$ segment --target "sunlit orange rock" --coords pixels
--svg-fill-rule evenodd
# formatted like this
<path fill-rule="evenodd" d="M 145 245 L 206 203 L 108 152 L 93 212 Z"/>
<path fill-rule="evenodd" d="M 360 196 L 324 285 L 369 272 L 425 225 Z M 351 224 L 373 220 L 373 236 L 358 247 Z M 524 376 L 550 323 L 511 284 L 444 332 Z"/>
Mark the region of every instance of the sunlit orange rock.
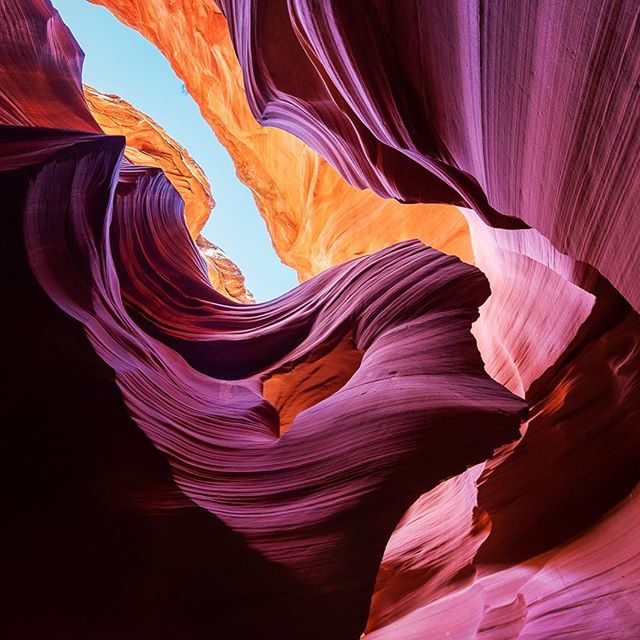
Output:
<path fill-rule="evenodd" d="M 251 292 L 246 289 L 244 276 L 237 265 L 231 260 L 221 248 L 210 242 L 203 235 L 198 235 L 195 242 L 207 264 L 209 279 L 214 288 L 225 295 L 230 299 L 245 303 L 251 303 L 255 301 Z"/>
<path fill-rule="evenodd" d="M 119 96 L 104 93 L 84 84 L 85 97 L 93 116 L 104 132 L 110 135 L 122 135 L 126 137 L 126 148 L 125 155 L 132 163 L 145 166 L 154 166 L 162 169 L 169 180 L 181 195 L 185 203 L 185 217 L 190 234 L 195 239 L 202 230 L 215 204 L 207 178 L 201 168 L 182 145 L 168 135 L 160 125 Z"/>
<path fill-rule="evenodd" d="M 416 238 L 433 247 L 473 263 L 466 221 L 454 207 L 446 205 L 406 204 L 380 198 L 370 190 L 361 191 L 351 186 L 321 157 L 307 145 L 289 133 L 273 128 L 263 128 L 255 120 L 247 104 L 241 72 L 229 34 L 227 22 L 211 0 L 187 0 L 177 3 L 166 0 L 91 0 L 96 4 L 104 5 L 121 21 L 137 30 L 160 49 L 199 105 L 203 115 L 232 157 L 239 177 L 252 191 L 278 254 L 284 263 L 295 269 L 302 280 L 353 257 L 368 254 L 399 241 Z"/>
<path fill-rule="evenodd" d="M 48 103 L 47 78 L 39 62 L 80 61 L 80 50 L 48 0 L 0 0 L 6 20 L 0 24 L 0 50 L 21 83 L 0 99 L 0 179 L 4 207 L 3 296 L 9 303 L 4 367 L 11 373 L 6 389 L 6 476 L 15 479 L 9 494 L 7 621 L 9 637 L 219 638 L 245 640 L 250 637 L 351 640 L 362 633 L 383 548 L 400 516 L 420 494 L 488 457 L 498 446 L 516 439 L 527 404 L 487 376 L 470 329 L 491 289 L 480 270 L 413 240 L 327 270 L 274 301 L 256 305 L 236 304 L 211 288 L 203 262 L 184 222 L 184 201 L 160 168 L 136 165 L 124 158 L 126 138 L 96 129 L 81 92 L 80 65 L 72 66 L 59 98 L 79 97 L 77 122 L 86 122 L 88 131 L 69 130 L 67 112 Z M 291 430 L 279 437 L 278 412 L 262 395 L 263 382 L 297 371 L 306 377 L 300 400 Z M 343 349 L 365 355 L 351 364 L 328 398 L 313 392 L 313 382 L 328 385 L 323 371 Z M 23 34 L 42 36 L 24 44 Z M 424 457 L 438 461 L 425 470 Z M 316 362 L 320 379 L 308 367 Z"/>
<path fill-rule="evenodd" d="M 92 115 L 105 133 L 112 135 L 123 135 L 126 139 L 125 157 L 135 164 L 160 168 L 182 197 L 185 208 L 185 219 L 189 232 L 200 250 L 207 264 L 210 279 L 214 287 L 229 298 L 242 302 L 253 302 L 253 297 L 244 284 L 244 277 L 240 270 L 221 248 L 209 242 L 200 233 L 215 204 L 207 177 L 202 169 L 182 146 L 167 134 L 162 127 L 151 118 L 120 97 L 100 92 L 84 84 L 84 93 Z"/>

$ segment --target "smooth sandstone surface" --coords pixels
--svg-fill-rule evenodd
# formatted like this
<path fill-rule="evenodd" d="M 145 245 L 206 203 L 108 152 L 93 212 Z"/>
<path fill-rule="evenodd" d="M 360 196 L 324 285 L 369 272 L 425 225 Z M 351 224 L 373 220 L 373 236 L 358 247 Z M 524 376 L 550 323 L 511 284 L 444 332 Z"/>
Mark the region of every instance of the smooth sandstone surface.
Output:
<path fill-rule="evenodd" d="M 242 68 L 248 103 L 260 124 L 287 129 L 319 151 L 353 184 L 408 201 L 467 203 L 492 227 L 510 229 L 533 227 L 547 237 L 558 251 L 594 267 L 614 285 L 636 310 L 640 310 L 640 255 L 637 249 L 637 203 L 640 190 L 640 135 L 637 124 L 640 113 L 638 4 L 633 0 L 528 3 L 468 1 L 401 2 L 377 0 L 363 12 L 340 0 L 299 0 L 271 2 L 220 0 Z"/>
<path fill-rule="evenodd" d="M 503 453 L 490 464 L 478 499 L 474 481 L 482 469 L 471 472 L 422 497 L 406 515 L 386 548 L 368 628 L 390 637 L 395 624 L 399 638 L 444 632 L 452 617 L 437 596 L 455 591 L 477 571 L 476 554 L 488 556 L 496 545 L 512 559 L 531 556 L 585 529 L 633 487 L 638 456 L 637 355 L 637 321 L 605 281 L 574 257 L 600 268 L 624 293 L 637 279 L 637 261 L 629 222 L 634 214 L 613 215 L 603 194 L 614 187 L 613 201 L 631 206 L 634 133 L 622 134 L 613 126 L 605 128 L 609 141 L 623 140 L 626 146 L 615 150 L 621 177 L 615 188 L 606 154 L 599 156 L 604 190 L 591 181 L 588 185 L 595 197 L 585 209 L 578 202 L 586 194 L 580 185 L 580 162 L 592 162 L 594 155 L 578 156 L 590 131 L 603 133 L 597 97 L 566 53 L 573 50 L 554 37 L 570 24 L 583 49 L 591 44 L 611 53 L 601 73 L 609 76 L 615 99 L 628 102 L 621 130 L 637 119 L 633 88 L 634 42 L 622 36 L 633 20 L 633 10 L 614 10 L 606 22 L 598 10 L 584 12 L 594 18 L 580 20 L 579 9 L 552 16 L 553 7 L 541 6 L 536 19 L 522 19 L 535 9 L 490 7 L 480 22 L 475 7 L 433 2 L 421 15 L 419 5 L 407 3 L 395 15 L 391 4 L 377 2 L 369 13 L 367 29 L 345 3 L 284 3 L 227 5 L 250 105 L 258 120 L 293 132 L 325 154 L 352 183 L 406 200 L 464 197 L 488 223 L 507 228 L 521 226 L 511 217 L 526 209 L 525 221 L 546 233 L 555 224 L 550 242 L 536 230 L 492 231 L 467 212 L 476 263 L 488 274 L 493 293 L 474 329 L 488 371 L 518 394 L 530 396 L 541 409 L 535 412 L 521 445 Z M 161 6 L 138 2 L 138 7 L 109 2 L 115 13 L 161 47 L 197 97 L 200 70 L 182 69 L 172 53 Z M 620 597 L 615 580 L 594 598 L 600 606 L 584 605 L 573 636 L 632 637 L 638 624 L 635 614 L 619 617 L 617 629 L 604 631 L 602 612 L 637 599 L 637 590 Z M 522 633 L 528 614 L 526 600 L 513 590 L 504 611 L 519 611 L 515 625 L 501 628 L 498 606 L 477 594 L 478 625 L 463 606 L 459 613 L 471 621 L 460 635 Z M 371 216 L 338 211 L 335 198 L 331 224 L 369 225 L 363 236 L 390 242 L 393 236 Z M 350 237 L 346 252 L 332 245 L 325 266 L 359 254 L 358 239 Z M 477 62 L 484 41 L 498 43 L 497 58 L 485 58 L 494 67 L 485 75 Z M 193 29 L 188 17 L 210 12 L 209 3 L 182 3 L 186 33 Z M 594 461 L 593 457 L 609 436 L 618 448 L 606 465 Z M 539 59 L 546 76 L 522 90 L 526 69 Z M 550 622 L 538 626 L 541 639 L 567 625 L 567 618 L 555 614 Z M 453 27 L 469 36 L 459 59 L 450 54 Z M 562 175 L 571 138 L 577 146 L 568 180 L 554 177 L 553 168 Z M 601 400 L 595 389 L 608 384 L 612 360 L 626 362 Z M 561 75 L 572 76 L 573 103 L 563 103 Z M 304 277 L 304 257 L 316 249 L 313 242 L 293 264 Z M 594 494 L 580 488 L 595 467 Z M 281 229 L 272 230 L 275 246 L 285 255 Z M 519 140 L 527 124 L 541 141 Z M 436 218 L 428 220 L 427 238 L 443 226 Z M 429 35 L 403 31 L 407 25 L 431 28 Z M 416 50 L 428 75 L 415 74 Z M 226 77 L 230 64 L 214 67 L 217 78 Z M 597 581 L 597 569 L 584 564 L 582 572 Z M 298 181 L 291 187 L 280 177 L 284 193 L 297 193 Z M 230 123 L 218 136 L 236 135 L 237 127 Z M 246 155 L 229 149 L 240 167 Z M 572 596 L 550 590 L 547 600 Z M 616 55 L 620 56 L 625 71 L 616 75 Z M 530 42 L 539 48 L 533 57 L 524 51 Z M 504 508 L 512 504 L 522 505 L 516 516 Z M 509 104 L 506 96 L 516 98 L 524 93 L 528 99 Z M 517 75 L 502 72 L 515 60 Z M 487 97 L 486 102 L 473 101 L 474 90 Z M 302 183 L 315 193 L 316 181 L 307 179 Z M 499 482 L 501 468 L 515 474 Z M 425 618 L 414 616 L 416 608 L 431 612 Z M 591 433 L 580 427 L 586 419 L 594 426 Z M 199 98 L 206 118 L 208 97 Z M 438 92 L 435 103 L 423 86 Z M 503 100 L 499 111 L 487 100 Z M 351 71 L 362 90 L 346 78 Z M 272 133 L 268 127 L 261 132 L 261 142 Z M 512 128 L 505 132 L 505 117 L 511 117 Z M 380 32 L 388 36 L 379 50 Z M 509 35 L 520 24 L 524 32 Z M 611 261 L 619 249 L 622 261 Z M 588 34 L 600 30 L 601 40 Z M 550 465 L 538 469 L 541 458 Z M 513 528 L 517 517 L 523 530 Z"/>
<path fill-rule="evenodd" d="M 527 404 L 487 375 L 470 329 L 490 289 L 480 270 L 416 241 L 408 241 L 329 269 L 277 300 L 255 306 L 232 303 L 210 286 L 204 264 L 185 224 L 183 201 L 160 168 L 136 166 L 124 159 L 126 139 L 87 129 L 75 132 L 32 114 L 18 127 L 12 118 L 37 99 L 40 86 L 34 82 L 0 117 L 0 174 L 7 207 L 7 283 L 14 300 L 8 418 L 16 426 L 8 435 L 10 476 L 23 471 L 9 533 L 14 554 L 6 570 L 12 585 L 9 627 L 15 635 L 59 637 L 254 637 L 257 623 L 266 638 L 289 633 L 308 638 L 352 638 L 364 628 L 382 551 L 400 516 L 421 493 L 485 460 L 498 447 L 517 438 Z M 262 395 L 263 382 L 314 362 L 332 369 L 331 354 L 341 343 L 363 354 L 357 368 L 340 388 L 300 410 L 282 435 L 278 410 Z M 40 59 L 59 56 L 58 34 L 73 42 L 49 3 L 4 0 L 3 9 L 22 32 L 48 33 Z M 18 67 L 23 61 L 8 29 L 2 31 L 2 52 Z M 78 72 L 67 83 L 81 87 Z M 40 402 L 27 402 L 35 388 Z M 426 473 L 425 455 L 434 459 Z"/>
<path fill-rule="evenodd" d="M 8 434 L 22 482 L 10 534 L 20 552 L 10 573 L 22 635 L 61 637 L 219 637 L 394 638 L 634 640 L 640 633 L 640 548 L 637 542 L 640 452 L 640 321 L 634 309 L 633 209 L 638 52 L 632 3 L 526 4 L 375 2 L 364 15 L 339 2 L 223 3 L 230 27 L 210 1 L 99 1 L 163 48 L 254 192 L 279 254 L 308 282 L 274 302 L 241 308 L 215 293 L 183 223 L 181 199 L 161 172 L 120 162 L 124 140 L 102 136 L 78 98 L 80 53 L 47 2 L 2 0 L 13 29 L 1 32 L 8 82 L 0 110 L 3 126 L 2 174 L 10 220 L 7 283 L 16 307 L 10 363 L 14 370 L 10 422 L 26 426 Z M 53 77 L 68 111 L 86 134 L 36 128 L 62 126 L 38 103 L 50 104 Z M 247 103 L 262 122 L 283 127 L 320 149 L 335 169 L 295 137 L 252 122 Z M 480 271 L 415 242 L 386 246 L 414 236 L 474 263 Z M 476 209 L 385 201 L 372 192 L 409 201 L 444 201 Z M 41 334 L 43 320 L 57 335 L 54 345 Z M 48 46 L 24 56 L 44 32 Z M 30 534 L 47 523 L 46 538 Z M 33 388 L 43 401 L 30 402 Z"/>
<path fill-rule="evenodd" d="M 207 0 L 188 0 L 178 3 L 165 0 L 96 0 L 124 23 L 136 29 L 162 51 L 224 146 L 229 152 L 235 164 L 238 176 L 253 192 L 258 208 L 265 220 L 275 248 L 282 261 L 296 270 L 302 281 L 331 266 L 356 256 L 368 254 L 396 242 L 416 238 L 433 247 L 473 262 L 465 220 L 453 206 L 419 204 L 408 206 L 378 196 L 369 189 L 362 191 L 353 187 L 341 177 L 337 171 L 309 146 L 285 131 L 271 127 L 262 127 L 256 122 L 247 102 L 241 68 L 236 57 L 226 21 L 214 3 Z"/>

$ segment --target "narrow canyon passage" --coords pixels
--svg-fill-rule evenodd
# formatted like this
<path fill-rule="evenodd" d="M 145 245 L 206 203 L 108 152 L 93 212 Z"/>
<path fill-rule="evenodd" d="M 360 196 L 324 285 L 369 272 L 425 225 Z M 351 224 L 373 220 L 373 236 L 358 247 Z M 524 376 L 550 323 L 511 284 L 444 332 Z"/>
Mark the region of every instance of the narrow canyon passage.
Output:
<path fill-rule="evenodd" d="M 640 351 L 638 217 L 640 138 L 640 8 L 631 0 L 538 3 L 377 0 L 360 6 L 336 0 L 81 0 L 0 0 L 0 173 L 5 215 L 2 277 L 8 354 L 2 411 L 7 443 L 9 636 L 28 639 L 221 638 L 532 640 L 634 640 L 640 636 Z M 121 97 L 107 82 L 120 76 L 124 92 L 148 80 L 150 88 Z M 83 44 L 91 80 L 82 76 Z M 116 40 L 137 42 L 129 54 Z"/>
<path fill-rule="evenodd" d="M 134 163 L 159 165 L 180 192 L 186 204 L 185 215 L 190 231 L 203 234 L 201 243 L 215 257 L 220 250 L 239 266 L 247 282 L 246 287 L 260 301 L 272 299 L 297 285 L 295 274 L 281 263 L 275 254 L 264 224 L 260 218 L 251 191 L 239 183 L 234 166 L 226 150 L 218 141 L 193 100 L 160 51 L 138 33 L 121 23 L 105 9 L 81 0 L 60 0 L 54 5 L 80 45 L 85 55 L 82 75 L 89 107 L 105 133 L 126 135 L 129 149 L 127 155 Z M 219 275 L 214 284 L 223 289 Z M 215 241 L 215 250 L 205 243 Z M 228 287 L 233 279 L 226 277 Z"/>

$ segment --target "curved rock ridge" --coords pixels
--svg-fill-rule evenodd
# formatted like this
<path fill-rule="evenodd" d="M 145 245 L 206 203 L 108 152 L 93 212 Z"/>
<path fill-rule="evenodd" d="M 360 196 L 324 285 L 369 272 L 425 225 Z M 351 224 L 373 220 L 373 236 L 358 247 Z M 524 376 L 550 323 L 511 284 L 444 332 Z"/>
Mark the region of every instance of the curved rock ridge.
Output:
<path fill-rule="evenodd" d="M 209 242 L 200 233 L 215 205 L 208 180 L 203 171 L 183 147 L 169 136 L 153 119 L 139 111 L 129 103 L 118 96 L 102 93 L 84 84 L 84 94 L 92 114 L 103 131 L 108 134 L 125 136 L 127 143 L 125 157 L 134 164 L 160 167 L 184 201 L 185 218 L 189 232 L 206 260 L 210 279 L 215 289 L 236 301 L 247 303 L 254 301 L 252 294 L 246 289 L 241 271 L 228 257 L 221 248 Z"/>
<path fill-rule="evenodd" d="M 56 109 L 16 125 L 11 108 L 0 109 L 0 180 L 6 209 L 6 284 L 14 302 L 9 353 L 8 434 L 10 477 L 22 479 L 15 487 L 16 507 L 9 530 L 13 555 L 7 568 L 11 585 L 8 628 L 21 637 L 110 637 L 255 637 L 257 620 L 264 637 L 354 638 L 363 630 L 383 550 L 400 516 L 423 492 L 485 460 L 500 446 L 518 439 L 527 404 L 487 375 L 470 329 L 490 291 L 480 270 L 412 240 L 329 269 L 273 302 L 253 305 L 236 304 L 211 288 L 205 264 L 185 225 L 182 199 L 159 168 L 135 166 L 124 159 L 125 138 L 92 131 L 69 131 L 64 108 Z M 325 360 L 343 343 L 364 354 L 338 390 L 304 405 L 281 436 L 279 411 L 262 396 L 263 382 Z M 48 4 L 4 0 L 5 28 L 0 29 L 2 52 L 16 67 L 26 60 L 13 49 L 12 31 L 45 33 L 34 66 L 20 68 L 26 81 L 41 71 L 36 63 L 64 56 L 62 45 L 77 46 Z M 79 68 L 61 86 L 80 87 Z M 77 120 L 87 119 L 87 105 L 81 104 Z"/>
<path fill-rule="evenodd" d="M 2 83 L 0 90 L 0 120 L 4 125 L 54 127 L 64 122 L 65 128 L 81 131 L 101 132 L 86 107 L 81 86 L 78 82 L 84 55 L 57 13 L 48 0 L 39 0 L 24 2 L 17 0 L 2 0 L 0 6 L 3 15 L 2 34 L 2 53 L 0 60 Z M 49 46 L 37 46 L 54 39 L 56 46 L 55 51 Z"/>
<path fill-rule="evenodd" d="M 412 242 L 328 271 L 275 302 L 247 307 L 231 305 L 210 288 L 184 227 L 177 194 L 159 171 L 123 165 L 117 173 L 124 145 L 121 139 L 51 131 L 4 129 L 3 165 L 21 177 L 29 173 L 23 211 L 28 261 L 41 286 L 62 309 L 83 326 L 95 351 L 115 373 L 115 380 L 131 416 L 168 460 L 176 483 L 184 495 L 238 533 L 254 551 L 292 576 L 267 600 L 289 597 L 293 589 L 299 614 L 308 618 L 321 596 L 333 605 L 330 614 L 311 631 L 300 628 L 302 637 L 351 637 L 364 626 L 373 583 L 385 543 L 400 515 L 420 493 L 490 455 L 494 447 L 518 436 L 518 423 L 525 404 L 487 376 L 468 329 L 489 290 L 476 269 Z M 347 330 L 354 332 L 357 347 L 366 351 L 361 366 L 341 390 L 297 415 L 285 437 L 277 438 L 277 412 L 260 396 L 260 376 L 320 355 Z M 265 621 L 269 632 L 297 630 L 298 625 L 273 613 Z M 236 628 L 227 621 L 218 630 L 235 638 Z M 172 239 L 173 263 L 164 254 Z M 27 155 L 21 147 L 25 137 L 32 143 Z M 161 234 L 144 233 L 152 223 Z M 262 612 L 267 603 L 257 602 L 254 611 Z M 117 180 L 113 212 L 109 204 Z"/>
<path fill-rule="evenodd" d="M 533 229 L 515 232 L 490 230 L 468 211 L 477 264 L 487 272 L 493 291 L 473 329 L 490 374 L 529 401 L 531 418 L 523 430 L 523 439 L 499 452 L 490 461 L 422 496 L 407 512 L 388 543 L 379 574 L 366 637 L 417 638 L 448 633 L 455 638 L 556 637 L 572 627 L 573 638 L 634 638 L 640 625 L 639 602 L 638 545 L 629 545 L 626 556 L 611 555 L 596 562 L 591 559 L 589 528 L 597 523 L 608 532 L 598 548 L 613 544 L 635 522 L 632 515 L 627 525 L 619 517 L 612 526 L 609 511 L 632 490 L 638 479 L 640 402 L 640 319 L 603 278 L 554 251 Z M 556 583 L 542 578 L 523 600 L 518 577 L 526 567 L 552 561 L 562 565 L 568 542 L 578 537 L 585 540 L 581 561 L 574 559 L 570 572 L 580 577 L 581 587 L 573 577 Z M 539 300 L 562 300 L 562 304 L 540 308 Z M 513 615 L 512 629 L 505 622 Z M 485 578 L 492 586 L 487 592 Z"/>
<path fill-rule="evenodd" d="M 411 1 L 398 4 L 388 0 L 375 1 L 365 13 L 340 0 L 299 0 L 271 2 L 220 0 L 242 69 L 249 106 L 260 123 L 289 130 L 321 153 L 353 184 L 408 201 L 460 203 L 461 198 L 492 226 L 508 228 L 532 226 L 548 238 L 556 249 L 599 270 L 638 311 L 640 307 L 640 255 L 637 250 L 638 202 L 640 193 L 640 134 L 637 124 L 640 113 L 640 36 L 637 1 L 627 0 L 546 3 Z"/>
<path fill-rule="evenodd" d="M 487 275 L 493 291 L 473 329 L 489 374 L 531 402 L 531 418 L 518 445 L 506 447 L 485 466 L 478 466 L 421 496 L 403 517 L 385 549 L 367 627 L 367 636 L 390 638 L 452 637 L 456 638 L 551 637 L 634 639 L 638 634 L 638 547 L 625 537 L 628 554 L 601 554 L 634 527 L 633 509 L 615 507 L 635 486 L 640 458 L 638 317 L 589 263 L 606 275 L 637 306 L 637 256 L 633 226 L 637 185 L 637 34 L 633 3 L 512 5 L 481 3 L 372 3 L 370 12 L 354 12 L 350 3 L 314 2 L 226 3 L 244 77 L 240 77 L 225 28 L 210 1 L 190 0 L 169 4 L 163 0 L 97 0 L 156 44 L 165 53 L 236 162 L 240 176 L 253 188 L 278 252 L 303 278 L 393 240 L 397 229 L 430 242 L 451 217 L 437 221 L 428 205 L 397 205 L 382 218 L 379 206 L 358 207 L 359 197 L 382 203 L 367 190 L 348 199 L 335 172 L 310 170 L 297 175 L 296 168 L 309 166 L 309 150 L 272 128 L 258 129 L 247 116 L 241 89 L 245 84 L 257 119 L 293 132 L 319 150 L 352 182 L 404 200 L 466 200 L 494 227 L 525 226 L 496 212 L 518 217 L 538 229 L 492 229 L 466 209 L 475 262 Z M 268 380 L 265 392 L 287 413 L 297 414 L 297 403 L 284 401 L 294 382 L 285 375 Z M 313 383 L 319 377 L 339 386 L 352 374 L 345 358 L 332 381 L 318 366 L 307 367 L 311 381 L 300 400 L 323 395 Z M 324 183 L 327 207 L 312 207 L 304 218 L 294 218 L 302 184 L 317 204 Z M 541 565 L 547 566 L 524 592 L 522 575 Z M 273 168 L 280 159 L 286 169 L 279 172 Z M 347 348 L 352 363 L 358 354 Z"/>
<path fill-rule="evenodd" d="M 185 148 L 169 136 L 159 124 L 119 96 L 103 93 L 85 84 L 83 88 L 85 97 L 90 110 L 103 132 L 109 135 L 123 135 L 126 139 L 125 157 L 134 164 L 145 166 L 155 166 L 161 169 L 183 199 L 185 204 L 185 217 L 190 235 L 196 240 L 207 221 L 215 204 L 208 179 L 201 168 L 189 154 Z"/>
<path fill-rule="evenodd" d="M 250 290 L 246 289 L 244 276 L 237 265 L 232 261 L 220 247 L 210 242 L 200 234 L 196 239 L 196 244 L 205 260 L 207 265 L 209 279 L 213 287 L 230 299 L 244 303 L 254 303 L 255 300 Z"/>
<path fill-rule="evenodd" d="M 272 127 L 262 128 L 255 120 L 247 103 L 242 74 L 224 17 L 211 0 L 185 0 L 177 3 L 166 0 L 91 0 L 96 4 L 104 5 L 121 21 L 137 30 L 161 50 L 198 104 L 203 115 L 232 157 L 239 177 L 253 192 L 258 208 L 265 220 L 275 248 L 283 262 L 296 270 L 301 280 L 305 280 L 327 268 L 356 256 L 370 253 L 396 242 L 417 238 L 429 245 L 473 263 L 467 224 L 455 207 L 423 204 L 408 205 L 381 198 L 369 189 L 359 190 L 344 180 L 336 170 L 311 148 L 289 133 Z M 412 180 L 416 172 L 408 167 L 407 179 Z"/>
<path fill-rule="evenodd" d="M 451 629 L 451 618 L 442 598 L 475 583 L 479 564 L 473 558 L 491 558 L 497 546 L 502 552 L 501 561 L 513 562 L 554 546 L 596 521 L 633 487 L 639 447 L 634 435 L 637 422 L 637 320 L 597 274 L 558 251 L 541 235 L 531 230 L 515 232 L 490 231 L 472 214 L 466 214 L 472 227 L 475 257 L 492 282 L 493 294 L 474 329 L 489 371 L 518 394 L 532 394 L 538 408 L 520 445 L 503 452 L 483 474 L 479 467 L 423 496 L 406 515 L 388 545 L 381 568 L 367 633 L 380 629 L 381 637 L 395 632 L 401 639 L 411 632 L 418 637 Z M 504 633 L 495 617 L 503 610 L 521 612 L 511 634 L 526 628 L 528 602 L 507 586 L 508 602 L 497 603 L 484 596 L 475 600 L 491 614 L 476 619 L 463 607 L 467 597 L 459 595 L 469 636 Z M 163 28 L 163 10 L 145 12 L 145 5 L 116 7 L 114 11 L 157 43 L 172 57 L 170 31 Z M 577 635 L 603 632 L 603 612 L 618 607 L 620 584 L 612 578 L 596 598 L 598 607 L 584 604 Z M 589 378 L 608 386 L 611 361 L 628 363 L 600 403 Z M 405 172 L 378 155 L 380 179 L 398 188 L 396 174 Z M 637 616 L 627 615 L 618 620 L 615 633 L 623 637 L 634 637 Z M 552 629 L 564 629 L 568 618 L 556 615 L 539 627 L 538 638 L 548 638 Z M 332 248 L 327 254 L 326 265 L 356 255 L 358 249 L 345 244 L 342 254 Z M 566 611 L 571 593 L 547 592 L 547 600 Z M 605 465 L 593 459 L 611 437 L 614 452 Z M 490 222 L 510 226 L 467 192 Z M 183 15 L 199 15 L 208 9 L 181 2 Z M 384 243 L 385 233 L 373 223 L 367 236 Z M 298 60 L 302 58 L 287 54 L 280 41 L 272 54 Z M 596 567 L 584 565 L 580 570 L 597 583 Z M 274 19 L 266 31 L 282 30 L 287 21 Z M 336 211 L 331 224 L 354 220 Z M 539 300 L 563 301 L 551 309 L 539 306 Z M 582 482 L 591 482 L 596 494 L 581 489 Z M 299 272 L 306 268 L 303 256 L 295 258 Z M 587 415 L 595 428 L 585 431 L 582 425 Z M 482 477 L 480 498 L 476 497 L 475 480 Z M 546 379 L 531 392 L 531 384 L 544 374 Z M 356 218 L 364 226 L 373 219 L 362 215 Z M 205 39 L 213 30 L 205 29 L 196 37 Z M 193 78 L 194 71 L 182 69 L 180 75 Z M 273 236 L 276 246 L 283 245 L 276 229 Z M 295 38 L 281 34 L 280 40 L 290 44 Z M 192 81 L 191 92 L 198 96 L 197 81 Z M 288 73 L 281 73 L 277 80 L 287 82 Z M 539 460 L 548 459 L 549 466 L 540 468 Z M 319 133 L 311 126 L 304 135 Z M 573 444 L 558 448 L 558 440 Z M 593 230 L 581 225 L 586 237 Z M 616 575 L 614 559 L 608 569 Z M 376 179 L 364 169 L 367 181 Z M 249 34 L 240 27 L 238 38 Z M 408 187 L 415 188 L 419 181 L 411 181 Z M 266 9 L 285 6 L 272 3 Z M 427 197 L 435 197 L 431 185 Z M 609 318 L 601 311 L 610 307 Z M 312 77 L 298 73 L 296 79 Z M 625 597 L 629 604 L 635 595 Z"/>

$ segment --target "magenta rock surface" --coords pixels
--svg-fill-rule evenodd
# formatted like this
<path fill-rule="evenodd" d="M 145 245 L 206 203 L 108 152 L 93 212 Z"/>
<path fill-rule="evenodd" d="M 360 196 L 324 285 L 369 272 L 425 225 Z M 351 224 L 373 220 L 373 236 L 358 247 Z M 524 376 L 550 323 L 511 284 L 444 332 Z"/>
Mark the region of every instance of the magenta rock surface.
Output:
<path fill-rule="evenodd" d="M 353 184 L 402 201 L 466 203 L 476 265 L 488 276 L 492 291 L 473 330 L 489 374 L 529 401 L 531 418 L 520 441 L 499 451 L 491 460 L 423 495 L 407 512 L 388 543 L 377 580 L 366 638 L 522 638 L 631 639 L 640 635 L 640 548 L 626 536 L 638 526 L 634 500 L 640 470 L 640 320 L 640 277 L 638 244 L 640 72 L 639 7 L 631 1 L 573 3 L 371 2 L 363 12 L 344 2 L 305 0 L 266 3 L 221 1 L 243 70 L 249 104 L 259 122 L 289 130 L 319 151 Z M 622 542 L 627 547 L 605 557 L 601 550 Z"/>
<path fill-rule="evenodd" d="M 403 243 L 327 271 L 271 303 L 245 306 L 228 301 L 209 286 L 205 265 L 187 231 L 178 194 L 160 171 L 123 162 L 124 139 L 99 134 L 80 98 L 79 51 L 49 3 L 1 1 L 7 20 L 0 32 L 4 63 L 21 87 L 3 86 L 8 97 L 0 106 L 0 174 L 6 217 L 3 282 L 11 298 L 7 424 L 9 477 L 17 479 L 9 536 L 12 552 L 7 569 L 11 583 L 8 626 L 14 637 L 83 638 L 251 637 L 354 638 L 364 629 L 377 572 L 388 539 L 405 510 L 425 491 L 487 459 L 497 447 L 518 439 L 527 404 L 487 375 L 470 329 L 490 291 L 480 270 L 414 241 Z M 286 434 L 279 436 L 279 413 L 261 396 L 264 378 L 320 358 L 349 334 L 364 355 L 357 371 L 338 391 L 298 414 Z M 37 53 L 22 55 L 25 39 L 14 34 L 39 35 Z M 52 78 L 61 108 L 49 101 Z"/>
<path fill-rule="evenodd" d="M 124 161 L 125 139 L 101 133 L 84 102 L 80 77 L 82 53 L 48 0 L 0 0 L 0 185 L 4 206 L 2 287 L 5 301 L 5 468 L 9 498 L 6 624 L 10 637 L 66 640 L 252 638 L 417 640 L 448 638 L 455 640 L 636 640 L 640 635 L 640 428 L 640 297 L 638 264 L 640 7 L 634 2 L 369 2 L 365 11 L 348 2 L 308 0 L 221 1 L 243 66 L 247 97 L 258 120 L 292 131 L 320 151 L 351 183 L 406 202 L 448 202 L 465 208 L 476 267 L 411 240 L 333 267 L 272 302 L 247 306 L 230 301 L 210 288 L 206 266 L 184 223 L 182 200 L 160 170 Z"/>
<path fill-rule="evenodd" d="M 640 55 L 639 6 L 635 0 L 560 2 L 374 0 L 365 11 L 339 0 L 298 0 L 269 2 L 221 0 L 242 67 L 249 105 L 259 122 L 291 131 L 320 152 L 353 184 L 402 201 L 467 203 L 490 225 L 503 228 L 535 227 L 562 253 L 593 266 L 615 286 L 637 311 L 640 307 L 640 253 L 637 249 L 638 203 L 640 196 Z"/>

